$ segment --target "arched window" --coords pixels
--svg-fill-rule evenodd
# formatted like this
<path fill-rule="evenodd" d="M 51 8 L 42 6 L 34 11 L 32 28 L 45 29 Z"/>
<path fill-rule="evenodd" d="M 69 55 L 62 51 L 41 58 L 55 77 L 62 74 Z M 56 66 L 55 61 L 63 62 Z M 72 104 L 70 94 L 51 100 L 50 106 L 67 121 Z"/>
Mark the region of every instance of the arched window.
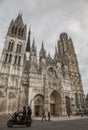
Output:
<path fill-rule="evenodd" d="M 15 27 L 13 25 L 11 32 L 13 35 L 14 33 Z"/>
<path fill-rule="evenodd" d="M 8 51 L 12 51 L 14 46 L 14 41 L 10 41 L 8 47 Z"/>
<path fill-rule="evenodd" d="M 17 35 L 17 27 L 16 25 L 15 31 L 15 35 Z"/>
<path fill-rule="evenodd" d="M 5 58 L 5 62 L 7 62 L 8 58 L 8 54 L 6 54 Z"/>
<path fill-rule="evenodd" d="M 11 47 L 11 42 L 9 42 L 8 48 L 9 52 Z"/>
<path fill-rule="evenodd" d="M 18 64 L 19 65 L 20 65 L 21 57 L 19 55 Z"/>
<path fill-rule="evenodd" d="M 21 44 L 17 44 L 16 52 L 19 53 L 21 52 L 21 46 L 22 48 Z"/>
<path fill-rule="evenodd" d="M 9 61 L 7 62 L 11 63 L 12 55 L 11 53 L 9 56 Z"/>
<path fill-rule="evenodd" d="M 11 51 L 13 51 L 13 49 L 14 43 L 12 41 L 11 47 Z"/>
<path fill-rule="evenodd" d="M 21 51 L 21 45 L 19 45 L 19 54 Z"/>
<path fill-rule="evenodd" d="M 18 32 L 18 36 L 20 36 L 21 32 L 21 28 L 19 28 Z"/>
<path fill-rule="evenodd" d="M 19 44 L 17 44 L 16 51 L 18 54 L 19 50 Z"/>
<path fill-rule="evenodd" d="M 24 31 L 24 29 L 22 29 L 21 34 L 22 38 L 23 37 Z"/>
<path fill-rule="evenodd" d="M 15 56 L 14 64 L 18 63 L 17 62 L 17 56 Z"/>

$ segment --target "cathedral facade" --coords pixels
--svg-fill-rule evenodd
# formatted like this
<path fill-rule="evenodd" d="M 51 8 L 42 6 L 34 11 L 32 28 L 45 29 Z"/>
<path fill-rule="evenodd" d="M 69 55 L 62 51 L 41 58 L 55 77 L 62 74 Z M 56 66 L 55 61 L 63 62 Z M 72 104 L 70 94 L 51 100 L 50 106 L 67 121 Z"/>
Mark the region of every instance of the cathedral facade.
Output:
<path fill-rule="evenodd" d="M 17 17 L 15 20 L 12 20 L 9 26 L 1 56 L 0 65 L 0 114 L 5 114 L 12 113 L 18 110 L 22 110 L 23 106 L 26 106 L 30 105 L 32 109 L 32 112 L 33 116 L 37 116 L 41 115 L 42 110 L 45 109 L 46 114 L 49 110 L 51 113 L 51 115 L 55 115 L 57 113 L 61 116 L 65 116 L 69 114 L 75 114 L 76 110 L 79 109 L 84 109 L 85 105 L 85 101 L 84 94 L 81 77 L 79 70 L 77 58 L 73 44 L 72 39 L 65 33 L 61 33 L 59 38 L 57 42 L 57 46 L 55 48 L 55 53 L 53 59 L 50 55 L 50 52 L 47 56 L 47 53 L 44 47 L 44 43 L 42 41 L 41 48 L 39 54 L 39 61 L 37 58 L 37 52 L 34 38 L 32 44 L 30 41 L 30 36 L 31 34 L 30 29 L 28 34 L 27 43 L 26 40 L 26 26 L 23 22 L 21 13 L 20 15 L 19 13 Z"/>

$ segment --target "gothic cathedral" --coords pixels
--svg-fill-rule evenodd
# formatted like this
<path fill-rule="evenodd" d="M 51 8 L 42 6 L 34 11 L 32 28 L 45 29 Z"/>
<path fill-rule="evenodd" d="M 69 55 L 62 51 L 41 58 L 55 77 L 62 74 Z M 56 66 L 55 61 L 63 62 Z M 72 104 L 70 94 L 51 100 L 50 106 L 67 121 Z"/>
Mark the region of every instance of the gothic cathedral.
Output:
<path fill-rule="evenodd" d="M 35 44 L 35 39 L 31 44 L 30 39 L 31 32 L 29 29 L 27 41 L 26 43 L 26 26 L 23 21 L 22 16 L 22 14 L 18 14 L 17 18 L 14 20 L 12 20 L 9 26 L 1 56 L 0 63 L 0 114 L 5 114 L 12 113 L 18 110 L 22 110 L 23 106 L 27 106 L 30 105 L 32 109 L 32 112 L 33 116 L 37 116 L 41 115 L 42 110 L 45 109 L 46 112 L 50 111 L 51 115 L 55 115 L 57 113 L 61 116 L 65 116 L 69 113 L 72 115 L 74 115 L 77 109 L 83 109 L 85 106 L 85 101 L 83 88 L 82 84 L 81 77 L 79 70 L 77 58 L 74 48 L 73 43 L 71 38 L 65 33 L 60 34 L 60 38 L 58 40 L 57 45 L 55 48 L 55 53 L 53 59 L 50 55 L 50 53 L 47 55 L 46 51 L 44 47 L 44 43 L 42 41 L 41 48 L 39 54 L 39 61 L 37 58 L 37 52 Z"/>

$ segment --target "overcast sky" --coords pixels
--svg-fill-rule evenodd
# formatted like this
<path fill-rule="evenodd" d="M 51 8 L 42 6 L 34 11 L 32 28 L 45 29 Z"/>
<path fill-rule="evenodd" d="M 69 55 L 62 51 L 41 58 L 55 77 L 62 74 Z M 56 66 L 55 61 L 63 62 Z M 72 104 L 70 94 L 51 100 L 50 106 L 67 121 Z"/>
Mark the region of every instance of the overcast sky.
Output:
<path fill-rule="evenodd" d="M 83 85 L 85 93 L 86 95 L 88 92 L 88 82 L 87 84 L 88 78 L 88 32 L 88 0 L 0 0 L 0 52 L 1 54 L 2 50 L 4 44 L 5 38 L 8 28 L 9 24 L 11 20 L 16 18 L 19 12 L 19 11 L 23 13 L 23 19 L 25 24 L 26 22 L 27 26 L 27 30 L 30 26 L 31 28 L 31 33 L 32 31 L 31 37 L 31 41 L 34 37 L 38 51 L 40 50 L 42 41 L 43 39 L 44 43 L 45 49 L 51 53 L 53 56 L 55 46 L 57 43 L 57 41 L 59 38 L 60 33 L 65 32 L 72 38 L 77 56 L 78 57 L 79 67 L 82 78 Z"/>

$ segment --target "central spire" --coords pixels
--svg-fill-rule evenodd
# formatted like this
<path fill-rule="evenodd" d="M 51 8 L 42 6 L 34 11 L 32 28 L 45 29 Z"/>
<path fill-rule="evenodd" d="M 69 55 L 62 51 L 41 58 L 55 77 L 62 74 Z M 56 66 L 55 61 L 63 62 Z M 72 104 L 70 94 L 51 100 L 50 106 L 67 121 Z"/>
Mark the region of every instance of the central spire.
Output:
<path fill-rule="evenodd" d="M 30 41 L 31 29 L 29 29 L 28 36 L 28 38 L 26 48 L 26 52 L 30 52 Z"/>

